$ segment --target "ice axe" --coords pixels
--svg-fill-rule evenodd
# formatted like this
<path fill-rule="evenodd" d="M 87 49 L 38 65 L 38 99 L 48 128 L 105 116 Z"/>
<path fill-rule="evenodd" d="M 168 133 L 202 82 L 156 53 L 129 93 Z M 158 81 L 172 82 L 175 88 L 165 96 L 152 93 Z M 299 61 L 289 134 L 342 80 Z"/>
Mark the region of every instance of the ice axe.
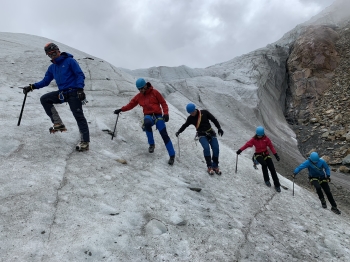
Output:
<path fill-rule="evenodd" d="M 20 124 L 24 108 L 27 96 L 27 92 L 26 91 L 24 98 L 20 114 L 19 119 L 17 125 L 18 126 L 20 126 Z M 22 89 L 25 87 L 18 87 Z"/>
<path fill-rule="evenodd" d="M 179 157 L 180 159 L 180 148 L 179 137 L 177 137 L 178 143 Z"/>
<path fill-rule="evenodd" d="M 116 130 L 117 122 L 118 122 L 119 114 L 117 114 L 117 117 L 114 129 L 114 131 L 113 131 L 111 140 L 113 140 L 114 135 Z"/>
<path fill-rule="evenodd" d="M 236 160 L 235 173 L 237 173 L 237 169 L 238 159 L 238 153 L 236 156 Z"/>

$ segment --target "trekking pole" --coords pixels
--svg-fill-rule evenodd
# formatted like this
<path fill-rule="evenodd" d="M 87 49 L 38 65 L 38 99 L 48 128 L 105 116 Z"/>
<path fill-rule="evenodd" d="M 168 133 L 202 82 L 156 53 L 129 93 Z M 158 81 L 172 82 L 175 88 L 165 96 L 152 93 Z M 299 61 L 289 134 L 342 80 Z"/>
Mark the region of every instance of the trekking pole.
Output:
<path fill-rule="evenodd" d="M 238 157 L 238 153 L 236 156 L 236 160 L 235 173 L 237 173 L 237 169 Z"/>
<path fill-rule="evenodd" d="M 114 130 L 112 134 L 112 139 L 111 139 L 112 141 L 116 130 L 117 122 L 118 122 L 119 114 L 118 114 L 115 125 Z"/>
<path fill-rule="evenodd" d="M 179 157 L 180 159 L 180 150 L 179 137 L 177 137 L 178 141 L 178 145 Z"/>
<path fill-rule="evenodd" d="M 293 198 L 294 196 L 294 176 L 293 178 Z"/>
<path fill-rule="evenodd" d="M 20 126 L 20 124 L 24 108 L 25 102 L 26 102 L 27 94 L 26 92 L 24 98 L 23 102 L 22 107 L 19 118 L 17 126 Z"/>

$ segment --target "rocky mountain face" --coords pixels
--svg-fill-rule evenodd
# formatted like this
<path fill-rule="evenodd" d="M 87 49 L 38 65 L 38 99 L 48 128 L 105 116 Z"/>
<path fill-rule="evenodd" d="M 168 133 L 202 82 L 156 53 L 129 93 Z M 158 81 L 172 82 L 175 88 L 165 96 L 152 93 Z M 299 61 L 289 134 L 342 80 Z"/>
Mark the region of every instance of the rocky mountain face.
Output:
<path fill-rule="evenodd" d="M 350 163 L 350 117 L 349 113 L 350 101 L 349 95 L 350 77 L 350 19 L 335 26 L 329 25 L 314 25 L 308 26 L 295 42 L 291 49 L 290 55 L 287 61 L 287 67 L 289 75 L 289 87 L 287 92 L 285 116 L 287 121 L 296 133 L 300 151 L 306 157 L 312 151 L 316 150 L 322 156 L 327 159 L 333 170 L 348 173 L 350 169 L 346 166 Z"/>

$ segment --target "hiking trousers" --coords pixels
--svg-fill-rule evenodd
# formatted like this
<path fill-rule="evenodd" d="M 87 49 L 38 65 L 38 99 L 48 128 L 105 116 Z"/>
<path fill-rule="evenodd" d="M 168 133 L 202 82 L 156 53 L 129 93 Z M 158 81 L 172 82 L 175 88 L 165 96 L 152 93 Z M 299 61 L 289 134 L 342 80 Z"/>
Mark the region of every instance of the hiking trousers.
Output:
<path fill-rule="evenodd" d="M 324 195 L 322 191 L 322 188 L 327 197 L 332 207 L 337 207 L 336 203 L 330 190 L 329 183 L 323 180 L 316 179 L 312 178 L 314 179 L 310 179 L 310 182 L 315 188 L 320 200 L 324 200 Z"/>
<path fill-rule="evenodd" d="M 81 141 L 90 142 L 89 130 L 86 118 L 85 118 L 82 107 L 82 103 L 78 97 L 76 89 L 72 89 L 64 93 L 60 91 L 54 91 L 43 95 L 40 99 L 42 105 L 46 113 L 54 124 L 59 123 L 63 124 L 63 123 L 54 105 L 55 104 L 60 104 L 65 102 L 69 104 L 70 110 L 71 110 L 76 121 L 81 135 Z"/>
<path fill-rule="evenodd" d="M 165 123 L 161 115 L 156 114 L 158 115 L 152 114 L 154 115 L 145 115 L 144 118 L 144 127 L 148 141 L 149 145 L 154 145 L 155 143 L 153 133 L 152 126 L 155 125 L 160 134 L 162 138 L 169 155 L 171 157 L 175 156 L 175 151 L 171 140 L 167 132 Z"/>
<path fill-rule="evenodd" d="M 280 185 L 280 184 L 274 165 L 271 156 L 267 155 L 265 155 L 265 157 L 262 155 L 257 154 L 256 156 L 255 154 L 255 159 L 259 162 L 262 168 L 263 176 L 265 182 L 269 181 L 270 180 L 269 177 L 268 170 L 270 171 L 273 182 L 275 187 L 279 187 Z"/>
<path fill-rule="evenodd" d="M 199 138 L 199 142 L 200 142 L 203 148 L 203 151 L 204 157 L 206 161 L 207 167 L 218 167 L 219 161 L 219 145 L 218 140 L 216 136 L 212 136 L 209 138 L 206 136 L 200 136 Z M 211 148 L 213 152 L 212 157 L 211 156 L 211 152 L 210 148 Z"/>

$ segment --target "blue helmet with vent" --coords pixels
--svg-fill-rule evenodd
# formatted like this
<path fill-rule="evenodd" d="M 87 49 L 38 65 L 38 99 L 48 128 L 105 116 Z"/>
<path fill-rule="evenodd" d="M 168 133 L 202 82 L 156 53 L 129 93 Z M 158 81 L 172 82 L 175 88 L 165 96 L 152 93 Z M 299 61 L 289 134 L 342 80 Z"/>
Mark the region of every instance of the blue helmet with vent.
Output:
<path fill-rule="evenodd" d="M 137 79 L 136 83 L 136 87 L 139 89 L 143 88 L 146 84 L 146 81 L 142 78 L 138 78 L 140 79 Z"/>
<path fill-rule="evenodd" d="M 264 134 L 264 128 L 262 126 L 258 126 L 256 129 L 256 135 L 259 136 L 263 136 Z"/>
<path fill-rule="evenodd" d="M 195 104 L 191 103 L 189 103 L 188 105 L 187 103 L 186 109 L 189 114 L 193 113 L 194 112 L 196 108 Z"/>
<path fill-rule="evenodd" d="M 318 153 L 317 152 L 313 152 L 309 155 L 311 156 L 309 157 L 311 161 L 316 163 L 317 162 L 318 162 L 320 158 L 319 157 Z"/>

